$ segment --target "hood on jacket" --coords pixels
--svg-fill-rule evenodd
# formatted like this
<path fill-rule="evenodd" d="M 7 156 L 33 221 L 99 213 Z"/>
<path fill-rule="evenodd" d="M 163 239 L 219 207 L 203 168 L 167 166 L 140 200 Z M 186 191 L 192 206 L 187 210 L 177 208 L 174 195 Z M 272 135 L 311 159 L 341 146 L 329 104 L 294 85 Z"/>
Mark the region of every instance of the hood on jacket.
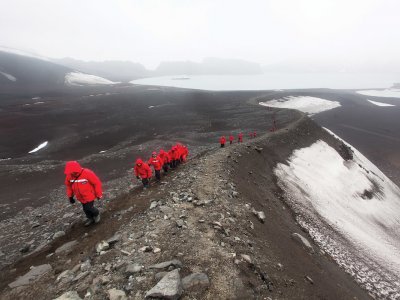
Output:
<path fill-rule="evenodd" d="M 153 155 L 157 156 L 157 152 L 152 152 L 152 156 L 155 156 Z"/>
<path fill-rule="evenodd" d="M 143 165 L 143 160 L 139 158 L 136 160 L 136 165 L 140 165 L 139 164 Z"/>
<path fill-rule="evenodd" d="M 68 175 L 69 174 L 76 172 L 79 173 L 82 171 L 82 167 L 80 165 L 77 161 L 68 161 L 66 164 L 64 174 Z"/>
<path fill-rule="evenodd" d="M 159 153 L 162 154 L 166 153 L 165 152 L 164 149 L 160 149 Z"/>

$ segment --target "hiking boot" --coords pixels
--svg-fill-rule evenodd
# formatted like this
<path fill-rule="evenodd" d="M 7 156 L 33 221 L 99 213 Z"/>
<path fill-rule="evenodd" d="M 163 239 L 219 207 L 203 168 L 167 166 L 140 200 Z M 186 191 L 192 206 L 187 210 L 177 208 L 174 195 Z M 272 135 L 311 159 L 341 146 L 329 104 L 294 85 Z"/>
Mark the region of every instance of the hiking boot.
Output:
<path fill-rule="evenodd" d="M 101 218 L 100 217 L 100 212 L 95 218 L 94 216 L 94 221 L 96 224 L 99 223 Z"/>
<path fill-rule="evenodd" d="M 94 223 L 94 220 L 92 218 L 88 218 L 84 223 L 84 226 L 88 226 Z"/>

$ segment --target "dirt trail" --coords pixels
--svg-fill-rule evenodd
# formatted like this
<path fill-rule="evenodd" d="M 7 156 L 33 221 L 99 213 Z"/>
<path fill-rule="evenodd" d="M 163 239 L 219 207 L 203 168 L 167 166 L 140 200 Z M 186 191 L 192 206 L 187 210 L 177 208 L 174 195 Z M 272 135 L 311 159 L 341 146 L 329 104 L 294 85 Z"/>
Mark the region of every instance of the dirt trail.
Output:
<path fill-rule="evenodd" d="M 277 162 L 283 162 L 295 148 L 307 145 L 321 138 L 338 148 L 337 142 L 306 117 L 301 116 L 287 127 L 273 133 L 269 133 L 241 144 L 228 145 L 223 149 L 215 147 L 191 159 L 163 178 L 163 183 L 155 184 L 148 190 L 135 189 L 127 195 L 116 199 L 107 207 L 100 224 L 86 229 L 77 223 L 64 237 L 57 240 L 46 249 L 15 264 L 2 274 L 2 290 L 1 299 L 51 299 L 68 291 L 76 291 L 84 299 L 108 299 L 110 292 L 114 287 L 131 299 L 143 299 L 147 291 L 151 289 L 163 275 L 149 267 L 156 263 L 178 259 L 182 264 L 179 268 L 181 277 L 197 272 L 205 273 L 209 280 L 208 284 L 203 282 L 194 288 L 186 287 L 181 299 L 369 299 L 368 295 L 347 275 L 327 257 L 317 250 L 313 255 L 291 238 L 293 232 L 306 236 L 295 222 L 291 213 L 286 207 L 272 171 Z M 19 275 L 24 274 L 30 266 L 50 263 L 54 269 L 27 287 L 10 289 L 5 286 Z M 95 245 L 102 240 L 107 239 L 117 233 L 119 238 L 111 248 L 100 255 L 95 252 Z M 69 254 L 46 256 L 71 239 L 79 242 Z M 134 263 L 140 267 L 136 272 L 127 274 L 127 266 Z M 70 277 L 57 280 L 58 275 L 70 269 Z M 263 212 L 266 216 L 262 223 L 253 212 Z M 82 267 L 89 259 L 91 268 Z"/>

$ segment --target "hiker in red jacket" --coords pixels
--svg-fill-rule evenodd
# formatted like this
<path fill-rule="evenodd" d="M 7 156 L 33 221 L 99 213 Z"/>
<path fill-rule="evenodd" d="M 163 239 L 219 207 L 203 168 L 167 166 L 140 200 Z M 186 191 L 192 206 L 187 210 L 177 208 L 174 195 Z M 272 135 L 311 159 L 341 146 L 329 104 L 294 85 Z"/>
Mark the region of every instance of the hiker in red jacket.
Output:
<path fill-rule="evenodd" d="M 241 133 L 239 133 L 238 138 L 238 143 L 242 143 L 243 141 L 243 134 Z"/>
<path fill-rule="evenodd" d="M 179 164 L 180 154 L 178 149 L 176 145 L 171 148 L 171 152 L 170 154 L 172 162 L 171 164 L 171 168 L 176 168 Z"/>
<path fill-rule="evenodd" d="M 223 148 L 225 145 L 226 140 L 225 136 L 221 136 L 220 141 L 221 148 Z"/>
<path fill-rule="evenodd" d="M 253 137 L 256 138 L 257 134 L 255 130 L 253 133 Z"/>
<path fill-rule="evenodd" d="M 134 172 L 137 179 L 141 179 L 143 184 L 144 188 L 148 188 L 149 186 L 149 179 L 151 178 L 152 174 L 152 172 L 148 164 L 144 162 L 143 161 L 142 159 L 138 158 L 134 167 Z"/>
<path fill-rule="evenodd" d="M 160 174 L 161 169 L 163 166 L 163 160 L 158 156 L 156 152 L 153 152 L 152 155 L 153 156 L 149 159 L 148 164 L 149 166 L 153 166 L 153 167 L 155 171 L 155 176 L 158 181 L 161 180 L 161 172 Z"/>
<path fill-rule="evenodd" d="M 253 137 L 253 132 L 250 132 L 249 135 L 250 139 L 254 138 Z"/>
<path fill-rule="evenodd" d="M 102 197 L 102 184 L 100 180 L 94 172 L 86 168 L 82 168 L 77 161 L 67 161 L 64 172 L 66 176 L 65 181 L 67 197 L 68 197 L 71 204 L 75 203 L 74 195 L 81 204 L 82 204 L 83 210 L 88 220 L 83 224 L 87 226 L 93 223 L 98 223 L 100 220 L 100 214 L 98 209 L 93 205 L 96 197 L 99 201 Z"/>
<path fill-rule="evenodd" d="M 229 140 L 230 144 L 232 144 L 234 140 L 234 136 L 232 134 L 229 136 Z"/>
<path fill-rule="evenodd" d="M 170 159 L 169 154 L 162 149 L 160 149 L 159 155 L 163 162 L 163 167 L 162 167 L 165 173 L 169 172 L 168 171 L 168 166 L 170 162 Z"/>

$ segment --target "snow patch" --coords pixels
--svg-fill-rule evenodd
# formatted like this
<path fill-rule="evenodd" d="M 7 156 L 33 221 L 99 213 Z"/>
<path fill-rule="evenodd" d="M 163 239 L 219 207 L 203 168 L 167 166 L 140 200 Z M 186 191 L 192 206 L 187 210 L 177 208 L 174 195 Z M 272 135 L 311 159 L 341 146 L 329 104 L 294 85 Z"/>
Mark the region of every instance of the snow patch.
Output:
<path fill-rule="evenodd" d="M 259 104 L 264 106 L 280 108 L 285 108 L 296 109 L 311 115 L 315 114 L 335 108 L 341 106 L 339 102 L 327 100 L 325 99 L 307 96 L 289 96 L 280 99 L 267 101 L 268 102 L 260 102 Z"/>
<path fill-rule="evenodd" d="M 150 109 L 156 107 L 154 106 L 149 106 L 148 108 Z"/>
<path fill-rule="evenodd" d="M 65 84 L 73 86 L 94 85 L 111 85 L 119 83 L 120 82 L 114 82 L 104 78 L 98 76 L 76 72 L 71 72 L 65 75 Z"/>
<path fill-rule="evenodd" d="M 103 150 L 98 153 L 102 154 L 100 153 L 104 153 L 108 150 Z"/>
<path fill-rule="evenodd" d="M 3 72 L 0 71 L 0 75 L 1 74 L 7 78 L 9 80 L 15 82 L 17 80 L 16 77 L 13 76 L 7 73 Z"/>
<path fill-rule="evenodd" d="M 332 147 L 320 139 L 309 147 L 295 150 L 288 161 L 288 165 L 280 163 L 276 167 L 274 171 L 278 179 L 278 183 L 285 193 L 288 204 L 292 207 L 296 214 L 298 223 L 307 230 L 316 243 L 365 288 L 379 298 L 398 299 L 400 292 L 400 189 L 363 155 L 352 146 L 354 160 L 345 161 Z"/>
<path fill-rule="evenodd" d="M 368 96 L 381 97 L 385 97 L 400 98 L 400 89 L 387 89 L 383 90 L 367 90 L 357 91 L 358 94 L 360 94 Z"/>
<path fill-rule="evenodd" d="M 385 107 L 392 107 L 396 105 L 390 104 L 379 102 L 374 101 L 370 100 L 366 100 L 373 104 L 378 106 Z"/>
<path fill-rule="evenodd" d="M 45 142 L 41 144 L 34 149 L 28 152 L 31 153 L 29 154 L 34 153 L 38 151 L 47 146 L 48 142 L 49 141 L 45 141 Z"/>

